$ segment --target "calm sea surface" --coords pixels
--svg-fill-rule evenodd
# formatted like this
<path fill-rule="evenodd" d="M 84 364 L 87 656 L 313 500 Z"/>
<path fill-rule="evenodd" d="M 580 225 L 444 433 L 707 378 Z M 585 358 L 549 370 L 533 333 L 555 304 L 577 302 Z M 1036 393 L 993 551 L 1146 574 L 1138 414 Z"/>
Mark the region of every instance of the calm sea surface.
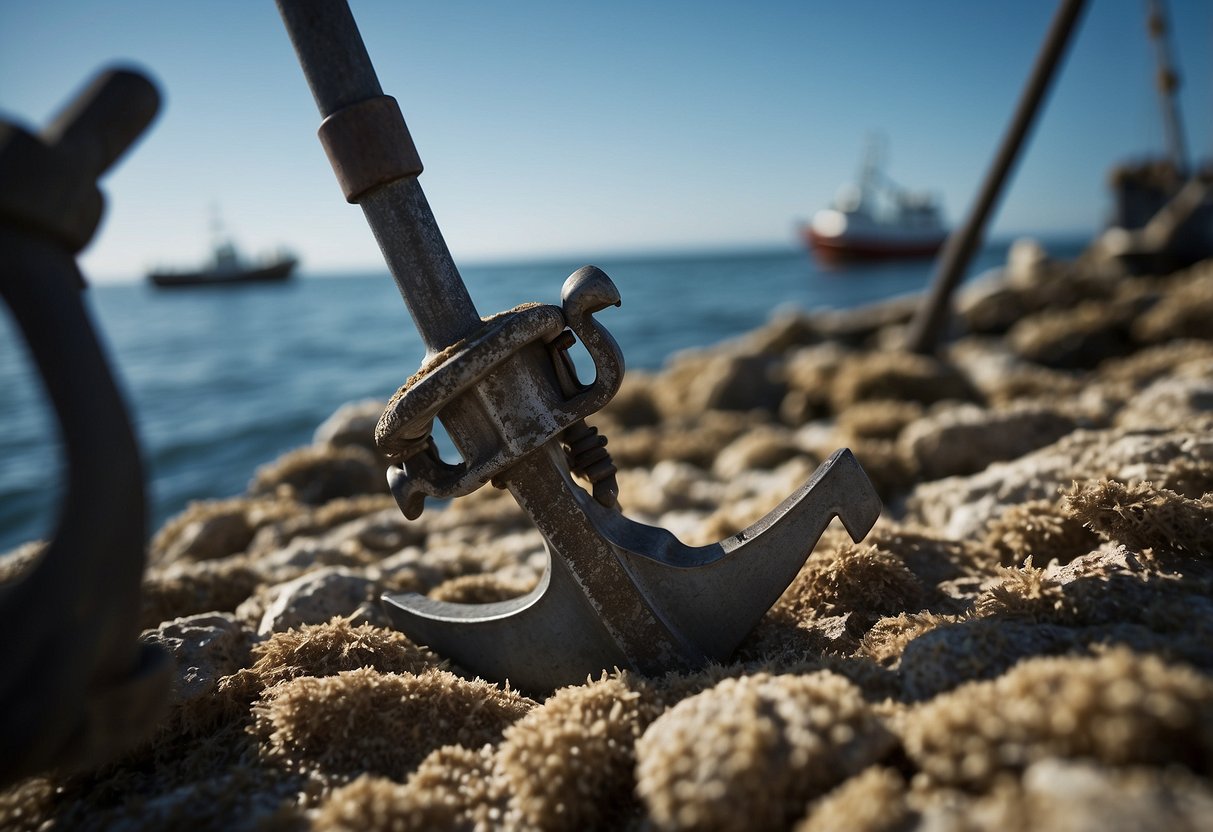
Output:
<path fill-rule="evenodd" d="M 128 398 L 144 451 L 155 527 L 193 500 L 241 494 L 257 466 L 310 441 L 314 429 L 343 402 L 371 397 L 384 400 L 419 366 L 424 351 L 391 278 L 382 274 L 308 277 L 283 285 L 157 291 L 143 284 L 95 285 L 87 291 L 88 302 Z M 658 368 L 674 351 L 716 343 L 761 325 L 779 308 L 843 308 L 920 290 L 928 283 L 933 264 L 927 261 L 824 270 L 800 250 L 781 250 L 724 254 L 600 259 L 598 263 L 619 286 L 624 304 L 599 316 L 620 343 L 630 368 Z M 56 424 L 6 307 L 0 327 L 0 551 L 51 533 L 61 476 Z M 549 262 L 465 267 L 461 271 L 482 316 L 530 301 L 558 304 L 562 281 L 583 262 Z M 973 275 L 1005 262 L 1006 246 L 990 246 L 970 269 Z M 1079 242 L 1063 241 L 1047 246 L 1055 256 L 1074 256 Z"/>

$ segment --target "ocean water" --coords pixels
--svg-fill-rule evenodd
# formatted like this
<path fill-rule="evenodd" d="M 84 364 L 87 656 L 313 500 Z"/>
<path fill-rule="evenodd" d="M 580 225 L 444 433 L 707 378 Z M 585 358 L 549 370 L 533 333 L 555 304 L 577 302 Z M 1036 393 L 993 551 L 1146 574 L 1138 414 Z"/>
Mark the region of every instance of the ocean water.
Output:
<path fill-rule="evenodd" d="M 366 398 L 387 399 L 420 364 L 424 351 L 391 277 L 384 273 L 319 277 L 305 274 L 288 284 L 158 291 L 142 283 L 93 285 L 86 299 L 126 395 L 144 452 L 153 529 L 192 500 L 232 496 L 243 492 L 258 466 L 310 441 L 315 428 L 344 402 Z M 927 260 L 824 269 L 801 250 L 782 249 L 721 254 L 603 258 L 595 263 L 610 275 L 622 293 L 623 305 L 598 315 L 620 344 L 629 368 L 656 369 L 677 350 L 711 345 L 759 326 L 780 309 L 845 308 L 924 289 L 934 266 Z M 0 552 L 52 533 L 62 474 L 56 422 L 6 307 L 0 324 Z M 482 316 L 529 301 L 558 304 L 563 279 L 585 262 L 547 262 L 465 267 L 460 270 Z M 1005 263 L 1006 244 L 987 246 L 969 271 L 972 276 Z M 1045 244 L 1055 257 L 1075 256 L 1081 241 L 1063 240 Z"/>

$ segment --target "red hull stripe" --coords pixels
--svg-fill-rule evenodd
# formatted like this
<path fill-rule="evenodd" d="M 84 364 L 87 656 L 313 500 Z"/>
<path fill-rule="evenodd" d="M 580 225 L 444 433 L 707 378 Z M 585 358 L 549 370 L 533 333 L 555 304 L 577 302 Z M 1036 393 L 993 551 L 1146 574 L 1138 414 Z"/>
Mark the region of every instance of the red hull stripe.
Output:
<path fill-rule="evenodd" d="M 947 236 L 925 241 L 911 242 L 852 239 L 822 236 L 810 229 L 806 229 L 803 234 L 807 243 L 819 256 L 828 259 L 873 259 L 924 256 L 934 255 L 942 245 Z"/>

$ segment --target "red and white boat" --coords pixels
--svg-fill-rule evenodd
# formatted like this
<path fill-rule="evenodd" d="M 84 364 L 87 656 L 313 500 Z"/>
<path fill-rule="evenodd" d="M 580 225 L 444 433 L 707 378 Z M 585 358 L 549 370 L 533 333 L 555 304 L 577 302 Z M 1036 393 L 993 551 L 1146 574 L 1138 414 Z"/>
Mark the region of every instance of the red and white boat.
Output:
<path fill-rule="evenodd" d="M 926 257 L 934 255 L 947 237 L 948 231 L 943 222 L 940 206 L 930 194 L 910 192 L 896 185 L 881 172 L 879 145 L 870 141 L 859 185 L 847 185 L 840 190 L 832 206 L 816 213 L 811 221 L 800 228 L 805 242 L 820 259 L 828 261 Z"/>

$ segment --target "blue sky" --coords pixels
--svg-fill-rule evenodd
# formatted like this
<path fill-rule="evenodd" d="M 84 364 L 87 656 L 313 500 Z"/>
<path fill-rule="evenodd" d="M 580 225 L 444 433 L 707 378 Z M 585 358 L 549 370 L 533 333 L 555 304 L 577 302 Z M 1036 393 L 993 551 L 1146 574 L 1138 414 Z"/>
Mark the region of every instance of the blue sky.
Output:
<path fill-rule="evenodd" d="M 951 221 L 963 215 L 1001 134 L 1057 4 L 1040 0 L 969 2 L 955 0 L 764 3 L 650 2 L 413 3 L 351 2 L 385 91 L 398 98 L 427 168 L 421 180 L 455 258 L 461 261 L 792 243 L 794 223 L 826 204 L 840 185 L 856 175 L 866 134 L 879 129 L 889 140 L 888 173 L 899 183 L 940 193 Z M 98 67 L 116 61 L 140 65 L 158 80 L 167 102 L 142 144 L 104 181 L 110 207 L 98 238 L 84 255 L 85 272 L 95 279 L 135 278 L 152 265 L 198 261 L 207 252 L 211 206 L 216 203 L 238 242 L 252 252 L 289 244 L 313 273 L 375 268 L 382 262 L 359 209 L 345 204 L 314 134 L 320 120 L 271 0 L 42 0 L 0 4 L 0 112 L 39 125 Z M 1098 0 L 1089 4 L 1070 55 L 994 223 L 994 234 L 1095 229 L 1106 215 L 1106 169 L 1113 162 L 1162 150 L 1163 141 L 1141 1 Z M 1184 85 L 1182 102 L 1190 148 L 1205 158 L 1213 145 L 1213 2 L 1174 0 L 1169 4 Z"/>

